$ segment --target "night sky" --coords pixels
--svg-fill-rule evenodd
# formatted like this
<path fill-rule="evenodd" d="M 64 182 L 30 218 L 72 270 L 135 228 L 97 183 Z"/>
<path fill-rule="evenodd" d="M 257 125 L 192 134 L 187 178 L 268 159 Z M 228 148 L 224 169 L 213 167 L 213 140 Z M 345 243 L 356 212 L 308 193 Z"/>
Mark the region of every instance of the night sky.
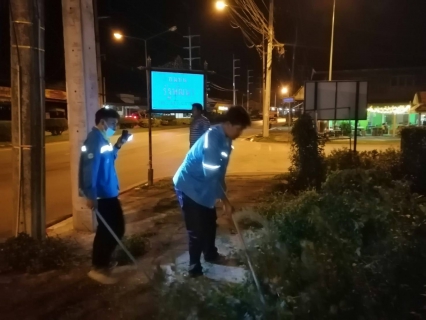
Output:
<path fill-rule="evenodd" d="M 99 15 L 111 17 L 105 20 L 100 20 L 101 50 L 104 57 L 103 68 L 109 94 L 123 92 L 143 95 L 144 75 L 134 68 L 144 64 L 143 43 L 130 40 L 118 43 L 111 36 L 113 31 L 118 30 L 126 34 L 138 37 L 148 37 L 176 25 L 177 32 L 167 34 L 150 42 L 149 51 L 154 67 L 172 60 L 177 56 L 187 57 L 187 50 L 182 49 L 188 42 L 182 36 L 187 35 L 189 26 L 192 33 L 202 35 L 196 44 L 201 46 L 201 51 L 194 50 L 193 54 L 208 62 L 210 69 L 217 72 L 211 81 L 225 88 L 232 88 L 232 54 L 241 60 L 241 78 L 237 82 L 240 89 L 245 92 L 245 75 L 248 68 L 255 70 L 255 81 L 259 82 L 261 66 L 260 58 L 256 51 L 246 47 L 240 30 L 231 28 L 227 14 L 216 12 L 213 0 L 163 0 L 151 1 L 133 0 L 99 0 Z M 426 0 L 337 0 L 334 69 L 381 68 L 426 66 Z M 332 0 L 276 0 L 275 26 L 277 40 L 292 45 L 295 41 L 296 26 L 300 32 L 296 59 L 297 71 L 303 70 L 309 75 L 312 70 L 328 70 L 331 27 Z M 65 78 L 61 8 L 61 0 L 46 0 L 46 79 L 47 87 L 63 82 Z M 10 76 L 8 0 L 0 0 L 0 85 L 9 85 Z M 275 57 L 273 71 L 273 83 L 275 87 L 290 80 L 292 46 L 287 46 L 284 58 Z M 230 98 L 230 95 L 211 90 L 210 95 Z M 297 72 L 297 79 L 300 84 L 304 81 L 302 74 Z"/>

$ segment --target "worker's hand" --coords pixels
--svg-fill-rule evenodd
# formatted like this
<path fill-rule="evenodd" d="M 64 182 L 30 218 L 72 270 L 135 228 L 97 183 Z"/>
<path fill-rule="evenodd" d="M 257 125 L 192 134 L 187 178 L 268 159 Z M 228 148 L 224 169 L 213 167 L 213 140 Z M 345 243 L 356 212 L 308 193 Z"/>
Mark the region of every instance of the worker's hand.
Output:
<path fill-rule="evenodd" d="M 228 201 L 227 199 L 223 201 L 223 208 L 225 215 L 226 215 L 230 217 L 235 211 L 235 209 L 229 201 L 229 199 Z"/>
<path fill-rule="evenodd" d="M 97 201 L 90 199 L 86 199 L 86 206 L 90 209 L 92 210 L 97 208 Z"/>
<path fill-rule="evenodd" d="M 116 144 L 118 148 L 122 148 L 120 147 L 125 144 L 127 141 L 131 141 L 133 137 L 133 135 L 127 130 L 123 130 L 121 135 L 118 139 Z"/>

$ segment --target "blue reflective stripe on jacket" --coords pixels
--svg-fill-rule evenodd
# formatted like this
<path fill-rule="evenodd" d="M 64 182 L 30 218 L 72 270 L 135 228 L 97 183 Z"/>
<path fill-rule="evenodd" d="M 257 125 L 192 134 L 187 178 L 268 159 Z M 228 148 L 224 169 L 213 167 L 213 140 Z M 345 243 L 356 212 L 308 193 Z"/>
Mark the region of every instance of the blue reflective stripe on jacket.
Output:
<path fill-rule="evenodd" d="M 115 160 L 117 156 L 118 149 L 110 143 L 100 130 L 94 127 L 88 135 L 86 140 L 81 148 L 80 164 L 79 169 L 79 188 L 82 196 L 94 200 L 101 198 L 108 198 L 117 197 L 119 193 L 119 189 L 118 180 L 115 168 Z"/>
<path fill-rule="evenodd" d="M 194 145 L 187 154 L 186 158 L 176 173 L 173 179 L 176 189 L 184 193 L 193 200 L 199 204 L 210 208 L 214 207 L 217 200 L 222 198 L 226 187 L 224 182 L 227 168 L 232 148 L 231 140 L 227 138 L 221 125 L 217 125 L 210 128 Z"/>

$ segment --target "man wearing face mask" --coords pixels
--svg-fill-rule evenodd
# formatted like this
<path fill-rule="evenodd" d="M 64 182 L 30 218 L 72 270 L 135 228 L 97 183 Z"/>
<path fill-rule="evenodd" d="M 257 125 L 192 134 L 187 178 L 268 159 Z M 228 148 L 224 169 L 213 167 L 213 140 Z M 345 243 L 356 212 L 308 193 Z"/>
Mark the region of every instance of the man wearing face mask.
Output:
<path fill-rule="evenodd" d="M 123 237 L 125 228 L 123 212 L 120 202 L 118 198 L 119 192 L 119 185 L 115 167 L 115 162 L 118 152 L 131 136 L 125 130 L 118 139 L 114 146 L 110 142 L 110 138 L 114 135 L 120 116 L 115 110 L 103 108 L 97 111 L 95 117 L 95 126 L 88 135 L 81 150 L 79 173 L 79 187 L 81 195 L 86 198 L 88 209 L 97 210 L 114 232 L 120 239 Z M 110 275 L 111 267 L 111 257 L 117 244 L 115 240 L 102 222 L 98 218 L 98 225 L 93 245 L 92 262 L 92 269 L 87 276 L 103 284 L 115 284 L 117 280 Z"/>
<path fill-rule="evenodd" d="M 189 239 L 189 254 L 190 258 L 189 275 L 193 277 L 201 276 L 203 273 L 200 259 L 203 252 L 205 262 L 218 263 L 221 257 L 215 245 L 216 231 L 216 200 L 222 201 L 225 214 L 229 216 L 233 213 L 233 208 L 226 194 L 225 177 L 232 149 L 232 141 L 238 138 L 251 123 L 250 117 L 242 106 L 233 106 L 228 110 L 223 123 L 212 127 L 196 141 L 194 145 L 187 154 L 185 159 L 173 178 L 177 196 L 184 217 Z"/>

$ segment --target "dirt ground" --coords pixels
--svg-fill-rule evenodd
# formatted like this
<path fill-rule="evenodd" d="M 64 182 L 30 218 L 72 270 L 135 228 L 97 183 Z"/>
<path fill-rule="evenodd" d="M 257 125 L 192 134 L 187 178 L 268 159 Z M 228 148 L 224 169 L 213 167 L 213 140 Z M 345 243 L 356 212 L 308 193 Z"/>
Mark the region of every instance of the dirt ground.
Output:
<path fill-rule="evenodd" d="M 140 187 L 120 197 L 126 212 L 126 235 L 144 231 L 149 234 L 150 250 L 138 261 L 139 269 L 129 266 L 118 267 L 116 271 L 121 280 L 116 286 L 102 286 L 91 280 L 86 275 L 90 267 L 90 251 L 93 235 L 71 231 L 63 232 L 60 236 L 70 241 L 76 248 L 77 257 L 73 265 L 66 270 L 57 270 L 37 275 L 0 273 L 0 320 L 26 320 L 41 319 L 45 320 L 92 319 L 112 320 L 121 319 L 156 319 L 158 307 L 157 291 L 158 283 L 147 279 L 146 273 L 152 278 L 155 267 L 168 262 L 174 263 L 177 257 L 185 256 L 187 248 L 187 238 L 181 215 L 175 199 L 173 189 L 169 180 L 162 180 L 152 188 Z M 275 181 L 272 176 L 261 176 L 232 176 L 227 179 L 228 193 L 236 208 L 246 208 L 255 206 L 261 197 L 270 190 Z M 227 220 L 220 216 L 219 220 L 218 238 L 228 236 L 230 228 Z"/>

